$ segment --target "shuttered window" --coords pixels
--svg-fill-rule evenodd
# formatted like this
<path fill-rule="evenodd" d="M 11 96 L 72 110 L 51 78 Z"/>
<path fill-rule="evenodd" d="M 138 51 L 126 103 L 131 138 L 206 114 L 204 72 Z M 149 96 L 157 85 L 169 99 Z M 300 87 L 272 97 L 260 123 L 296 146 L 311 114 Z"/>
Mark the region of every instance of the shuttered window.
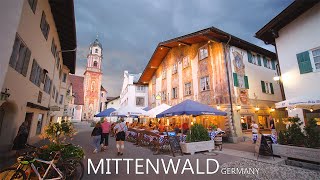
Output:
<path fill-rule="evenodd" d="M 40 25 L 41 30 L 46 40 L 48 39 L 48 35 L 49 33 L 50 27 L 46 19 L 46 16 L 44 12 L 42 12 L 42 15 Z"/>
<path fill-rule="evenodd" d="M 308 73 L 313 71 L 310 59 L 309 52 L 307 51 L 300 53 L 296 55 L 297 57 L 298 64 L 299 66 L 300 74 L 303 74 Z"/>
<path fill-rule="evenodd" d="M 15 41 L 13 47 L 12 53 L 10 58 L 9 65 L 19 73 L 23 75 L 24 76 L 26 76 L 28 69 L 30 60 L 31 52 L 22 41 L 18 35 L 16 35 Z"/>
<path fill-rule="evenodd" d="M 268 61 L 266 57 L 263 57 L 263 59 L 264 67 L 268 68 Z"/>
<path fill-rule="evenodd" d="M 244 76 L 244 81 L 246 90 L 247 89 L 249 89 L 249 85 L 248 78 L 247 76 Z"/>
<path fill-rule="evenodd" d="M 276 69 L 275 60 L 271 60 L 272 69 L 275 70 Z"/>
<path fill-rule="evenodd" d="M 32 68 L 30 76 L 30 80 L 31 82 L 39 87 L 41 82 L 41 75 L 42 71 L 41 67 L 40 67 L 35 59 L 33 61 Z"/>
<path fill-rule="evenodd" d="M 252 56 L 251 52 L 247 51 L 248 58 L 248 62 L 251 63 L 252 63 Z"/>
<path fill-rule="evenodd" d="M 52 97 L 54 100 L 55 96 L 56 88 L 57 87 L 53 86 Z"/>
<path fill-rule="evenodd" d="M 270 94 L 274 94 L 273 84 L 269 82 L 261 81 L 262 92 L 265 93 Z"/>
<path fill-rule="evenodd" d="M 49 94 L 50 94 L 52 81 L 49 77 L 48 75 L 45 76 L 44 91 Z"/>
<path fill-rule="evenodd" d="M 239 85 L 237 73 L 233 73 L 234 85 L 234 86 L 239 87 Z"/>
<path fill-rule="evenodd" d="M 37 0 L 28 0 L 31 10 L 32 8 L 33 13 L 35 13 L 37 4 Z"/>
<path fill-rule="evenodd" d="M 258 65 L 261 66 L 262 64 L 261 60 L 261 56 L 259 55 L 257 55 L 257 57 Z"/>

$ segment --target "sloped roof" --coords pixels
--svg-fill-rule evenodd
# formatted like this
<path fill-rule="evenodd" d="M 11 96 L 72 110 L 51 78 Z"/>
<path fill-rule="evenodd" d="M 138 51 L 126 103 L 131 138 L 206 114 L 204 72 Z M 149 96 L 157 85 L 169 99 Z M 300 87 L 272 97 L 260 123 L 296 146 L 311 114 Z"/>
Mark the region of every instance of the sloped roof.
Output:
<path fill-rule="evenodd" d="M 69 79 L 71 84 L 72 84 L 72 89 L 75 97 L 74 102 L 74 104 L 79 105 L 84 105 L 84 77 L 80 76 L 73 75 L 69 75 Z"/>
<path fill-rule="evenodd" d="M 139 80 L 142 74 L 143 73 L 138 73 L 140 74 L 131 74 L 129 75 L 133 76 L 133 83 L 138 83 Z"/>
<path fill-rule="evenodd" d="M 101 84 L 101 89 L 99 90 L 103 91 L 107 92 L 107 91 Z"/>
<path fill-rule="evenodd" d="M 218 42 L 229 43 L 230 45 L 238 47 L 246 50 L 250 50 L 271 58 L 276 60 L 276 55 L 275 53 L 265 49 L 232 35 L 214 27 L 211 27 L 178 37 L 159 43 L 156 48 L 148 63 L 139 79 L 139 83 L 143 84 L 147 84 L 151 79 L 163 60 L 172 48 L 177 47 L 181 45 L 190 45 L 202 42 L 214 41 Z"/>
<path fill-rule="evenodd" d="M 275 40 L 278 36 L 278 31 L 293 21 L 311 8 L 316 4 L 319 3 L 319 0 L 296 0 L 275 17 L 257 32 L 256 32 L 255 36 L 263 41 L 267 44 L 271 44 L 275 45 Z"/>

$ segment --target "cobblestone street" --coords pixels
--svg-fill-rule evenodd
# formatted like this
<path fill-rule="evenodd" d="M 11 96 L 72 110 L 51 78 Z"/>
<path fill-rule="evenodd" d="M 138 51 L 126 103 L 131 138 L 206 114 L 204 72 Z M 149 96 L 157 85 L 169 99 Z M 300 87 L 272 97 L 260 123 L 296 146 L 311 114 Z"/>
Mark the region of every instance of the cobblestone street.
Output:
<path fill-rule="evenodd" d="M 91 179 L 89 180 L 106 178 L 115 179 L 152 179 L 156 180 L 171 179 L 210 179 L 214 178 L 227 179 L 283 179 L 296 177 L 294 179 L 315 179 L 320 176 L 320 172 L 319 172 L 292 167 L 284 165 L 277 165 L 260 161 L 259 162 L 245 158 L 242 158 L 237 155 L 233 155 L 220 153 L 197 153 L 194 155 L 186 155 L 177 157 L 173 157 L 169 154 L 153 155 L 151 150 L 145 147 L 138 147 L 129 142 L 125 142 L 125 150 L 124 155 L 120 157 L 116 155 L 115 138 L 111 137 L 109 140 L 109 148 L 104 152 L 100 152 L 96 154 L 92 154 L 92 148 L 90 144 L 90 135 L 92 128 L 89 127 L 89 124 L 77 123 L 76 126 L 79 132 L 74 138 L 73 143 L 81 145 L 85 149 L 86 156 L 84 161 L 86 168 L 84 179 Z M 159 174 L 155 174 L 153 170 L 150 170 L 149 174 L 139 175 L 135 174 L 135 167 L 132 161 L 130 165 L 130 173 L 127 175 L 127 169 L 126 162 L 119 162 L 119 170 L 118 174 L 115 174 L 115 165 L 114 161 L 111 161 L 110 166 L 110 173 L 112 174 L 101 174 L 100 168 L 97 174 L 93 174 L 92 167 L 90 176 L 88 173 L 88 159 L 92 160 L 96 168 L 101 158 L 102 159 L 113 159 L 111 158 L 149 159 L 154 162 L 158 159 L 164 159 L 167 164 L 170 158 L 175 162 L 179 159 L 181 160 L 180 168 L 182 168 L 186 159 L 189 159 L 196 174 L 196 160 L 199 159 L 199 167 L 200 171 L 206 171 L 206 159 L 216 159 L 219 163 L 220 169 L 216 174 L 210 175 L 192 175 L 190 171 L 187 171 L 181 176 L 181 170 L 178 170 L 178 174 L 175 175 L 171 170 L 169 174 L 165 175 L 161 169 Z M 221 168 L 260 168 L 258 175 L 230 175 L 222 174 Z M 146 173 L 144 168 L 139 168 L 139 171 Z M 104 170 L 103 172 L 105 173 L 107 168 L 105 163 Z M 225 149 L 226 152 L 229 152 L 229 149 Z M 145 164 L 141 162 L 140 164 Z"/>

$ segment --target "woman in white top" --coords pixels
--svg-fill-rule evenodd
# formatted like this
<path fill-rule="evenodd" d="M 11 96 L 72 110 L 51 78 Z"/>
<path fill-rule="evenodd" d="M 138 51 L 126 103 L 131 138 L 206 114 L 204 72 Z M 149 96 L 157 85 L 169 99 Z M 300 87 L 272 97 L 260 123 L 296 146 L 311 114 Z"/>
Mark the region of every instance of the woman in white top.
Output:
<path fill-rule="evenodd" d="M 252 126 L 251 124 L 252 128 L 252 133 L 253 139 L 253 143 L 256 143 L 258 131 L 259 126 L 257 126 L 259 125 L 254 122 L 256 121 L 252 121 Z"/>

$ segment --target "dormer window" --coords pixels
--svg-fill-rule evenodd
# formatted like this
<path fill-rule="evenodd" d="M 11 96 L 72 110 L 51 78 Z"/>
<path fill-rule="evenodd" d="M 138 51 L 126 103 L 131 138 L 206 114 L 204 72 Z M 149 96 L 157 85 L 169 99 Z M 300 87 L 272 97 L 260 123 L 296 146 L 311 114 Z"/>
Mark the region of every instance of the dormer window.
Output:
<path fill-rule="evenodd" d="M 98 49 L 95 49 L 95 53 L 98 53 Z"/>
<path fill-rule="evenodd" d="M 97 67 L 97 61 L 94 61 L 94 62 L 93 66 L 96 67 Z"/>

